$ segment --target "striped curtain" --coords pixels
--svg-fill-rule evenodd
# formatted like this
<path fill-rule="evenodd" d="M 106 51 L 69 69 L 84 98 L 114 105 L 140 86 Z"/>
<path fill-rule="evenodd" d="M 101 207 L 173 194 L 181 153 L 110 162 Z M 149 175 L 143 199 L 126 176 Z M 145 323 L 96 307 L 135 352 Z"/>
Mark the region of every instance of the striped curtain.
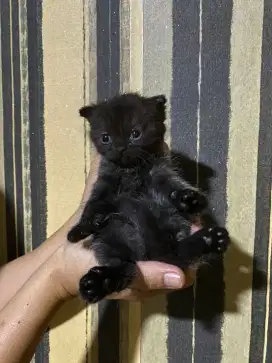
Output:
<path fill-rule="evenodd" d="M 87 172 L 93 158 L 86 127 L 78 115 L 78 109 L 86 103 L 104 99 L 121 92 L 138 91 L 146 95 L 165 93 L 168 99 L 167 141 L 173 148 L 189 157 L 196 165 L 194 172 L 198 183 L 204 178 L 203 164 L 215 172 L 210 184 L 210 201 L 212 209 L 220 224 L 227 225 L 233 239 L 233 245 L 224 258 L 198 278 L 194 288 L 149 300 L 143 303 L 105 302 L 87 308 L 78 300 L 67 303 L 52 321 L 32 361 L 36 363 L 272 363 L 271 226 L 272 123 L 272 0 L 1 0 L 0 45 L 0 179 L 0 258 L 2 263 L 15 258 L 38 246 L 72 214 L 79 202 Z"/>

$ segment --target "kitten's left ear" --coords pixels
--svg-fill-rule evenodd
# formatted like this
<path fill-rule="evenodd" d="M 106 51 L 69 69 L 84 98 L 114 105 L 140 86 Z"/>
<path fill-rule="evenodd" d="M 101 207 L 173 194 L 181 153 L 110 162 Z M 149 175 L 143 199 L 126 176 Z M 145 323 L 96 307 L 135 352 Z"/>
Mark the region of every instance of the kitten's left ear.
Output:
<path fill-rule="evenodd" d="M 90 118 L 95 108 L 95 106 L 89 105 L 90 106 L 85 106 L 80 109 L 79 112 L 80 116 L 88 119 L 89 118 Z"/>

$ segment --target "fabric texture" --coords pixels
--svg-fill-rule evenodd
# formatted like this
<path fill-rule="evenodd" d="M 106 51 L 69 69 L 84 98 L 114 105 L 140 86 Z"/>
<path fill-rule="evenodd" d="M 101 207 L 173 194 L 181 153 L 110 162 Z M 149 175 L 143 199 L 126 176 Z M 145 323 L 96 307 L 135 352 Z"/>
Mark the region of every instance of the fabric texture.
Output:
<path fill-rule="evenodd" d="M 88 170 L 93 158 L 87 127 L 78 114 L 78 109 L 85 104 L 110 97 L 120 92 L 138 91 L 145 95 L 165 94 L 168 99 L 167 139 L 172 148 L 184 155 L 184 164 L 193 181 L 202 188 L 209 189 L 211 209 L 217 221 L 229 229 L 233 242 L 225 257 L 200 275 L 194 287 L 166 296 L 157 297 L 144 303 L 106 302 L 90 307 L 78 300 L 67 303 L 52 321 L 31 362 L 38 363 L 272 363 L 271 224 L 272 128 L 272 3 L 268 0 L 43 0 L 1 0 L 0 47 L 0 262 L 4 263 L 26 253 L 39 245 L 71 215 L 79 202 Z"/>

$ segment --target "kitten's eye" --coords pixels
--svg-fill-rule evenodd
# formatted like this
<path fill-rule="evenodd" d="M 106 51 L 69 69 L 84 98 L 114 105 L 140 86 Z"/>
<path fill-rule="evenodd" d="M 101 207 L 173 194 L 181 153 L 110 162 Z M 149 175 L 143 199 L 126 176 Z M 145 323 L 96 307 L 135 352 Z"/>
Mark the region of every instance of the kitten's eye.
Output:
<path fill-rule="evenodd" d="M 132 137 L 130 138 L 135 140 L 140 138 L 141 136 L 141 132 L 138 130 L 132 130 L 131 136 Z"/>
<path fill-rule="evenodd" d="M 105 144 L 109 144 L 111 142 L 111 138 L 110 137 L 107 133 L 103 133 L 105 134 L 102 134 L 101 139 L 102 143 Z"/>

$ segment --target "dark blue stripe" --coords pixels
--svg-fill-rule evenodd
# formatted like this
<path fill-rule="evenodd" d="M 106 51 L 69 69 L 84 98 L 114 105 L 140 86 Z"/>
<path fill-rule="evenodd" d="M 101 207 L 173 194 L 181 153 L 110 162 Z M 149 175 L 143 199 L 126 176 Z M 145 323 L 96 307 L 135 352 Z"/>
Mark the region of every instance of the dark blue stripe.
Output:
<path fill-rule="evenodd" d="M 173 79 L 172 84 L 171 107 L 171 118 L 172 122 L 171 127 L 171 141 L 172 149 L 184 154 L 194 161 L 196 161 L 197 153 L 197 109 L 199 97 L 198 95 L 199 59 L 199 2 L 173 0 L 173 5 L 172 9 L 173 17 L 173 48 L 172 69 Z"/>
<path fill-rule="evenodd" d="M 13 71 L 14 93 L 14 116 L 15 130 L 14 128 L 15 136 L 15 154 L 16 182 L 16 208 L 17 212 L 16 216 L 17 222 L 17 243 L 18 255 L 21 256 L 25 253 L 24 242 L 24 215 L 23 192 L 22 158 L 22 145 L 21 122 L 21 100 L 20 57 L 19 27 L 19 9 L 18 2 L 14 1 L 16 2 L 12 2 L 12 40 L 13 62 Z"/>
<path fill-rule="evenodd" d="M 230 100 L 229 79 L 230 55 L 230 45 L 232 10 L 232 0 L 203 0 L 202 17 L 202 62 L 201 66 L 202 72 L 200 115 L 200 161 L 210 167 L 216 172 L 216 176 L 210 183 L 211 189 L 209 200 L 212 212 L 216 218 L 216 222 L 223 226 L 225 225 L 227 208 L 226 189 L 229 121 Z M 221 340 L 222 314 L 224 310 L 224 274 L 223 261 L 219 259 L 204 273 L 200 274 L 197 283 L 196 290 L 195 313 L 196 320 L 195 331 L 195 363 L 220 363 L 222 353 Z M 200 169 L 200 180 L 202 177 L 202 170 Z"/>
<path fill-rule="evenodd" d="M 46 239 L 46 184 L 45 161 L 44 130 L 44 91 L 43 68 L 42 30 L 42 0 L 27 0 L 28 44 L 28 62 L 29 84 L 29 120 L 30 142 L 30 155 L 31 177 L 32 213 L 32 239 L 34 248 L 40 245 Z"/>
<path fill-rule="evenodd" d="M 109 98 L 119 93 L 120 85 L 120 41 L 119 30 L 120 26 L 119 11 L 119 0 L 105 0 L 103 1 L 97 1 L 97 95 L 99 101 Z"/>
<path fill-rule="evenodd" d="M 47 211 L 46 200 L 46 182 L 45 159 L 44 134 L 44 91 L 43 68 L 42 33 L 42 0 L 27 0 L 28 47 L 29 100 L 29 121 L 30 143 L 30 159 L 31 181 L 32 226 L 32 242 L 34 248 L 38 247 L 46 238 Z M 37 363 L 44 363 L 49 362 L 48 352 L 49 350 L 48 335 L 48 331 L 37 348 L 35 358 Z"/>
<path fill-rule="evenodd" d="M 11 32 L 10 15 L 10 5 L 8 0 L 1 0 L 1 32 L 2 66 L 2 83 L 3 105 L 3 113 L 4 123 L 3 127 L 4 139 L 5 188 L 6 210 L 6 227 L 7 249 L 7 256 L 9 261 L 17 257 L 16 235 L 15 214 L 15 210 L 14 189 L 15 185 L 14 180 L 13 147 L 13 130 L 12 117 L 13 119 L 12 110 L 13 107 L 12 102 L 12 70 L 11 66 L 12 62 L 11 55 L 11 47 L 10 36 Z"/>
<path fill-rule="evenodd" d="M 120 38 L 119 0 L 105 0 L 103 1 L 97 1 L 97 94 L 98 102 L 107 99 L 119 93 L 120 85 Z M 120 335 L 119 330 L 119 303 L 116 301 L 102 301 L 99 305 L 99 324 L 98 331 L 99 343 L 98 345 L 99 363 L 119 363 L 119 339 Z"/>
<path fill-rule="evenodd" d="M 255 232 L 254 257 L 252 304 L 251 338 L 250 351 L 250 363 L 263 362 L 265 331 L 265 319 L 270 305 L 268 334 L 267 345 L 267 351 L 265 359 L 266 363 L 272 363 L 272 313 L 271 309 L 272 303 L 272 298 L 270 294 L 269 307 L 266 302 L 267 287 L 265 283 L 268 273 L 269 239 L 271 204 L 272 157 L 272 76 L 271 72 L 272 68 L 272 6 L 271 1 L 265 0 L 264 5 L 263 32 L 262 57 L 261 83 L 259 143 L 258 152 L 257 186 L 256 203 L 256 217 Z"/>
<path fill-rule="evenodd" d="M 172 149 L 183 154 L 182 164 L 186 174 L 190 171 L 190 176 L 186 175 L 189 180 L 193 182 L 196 178 L 197 138 L 197 108 L 198 102 L 199 50 L 199 2 L 187 0 L 184 1 L 174 0 L 172 9 L 173 17 L 173 55 L 172 72 L 173 76 L 171 102 L 171 133 Z M 189 288 L 183 291 L 174 293 L 168 296 L 168 301 L 167 310 L 169 315 L 168 332 L 168 361 L 172 363 L 180 361 L 181 356 L 183 363 L 192 363 L 192 326 L 194 302 L 194 297 L 193 288 Z"/>

